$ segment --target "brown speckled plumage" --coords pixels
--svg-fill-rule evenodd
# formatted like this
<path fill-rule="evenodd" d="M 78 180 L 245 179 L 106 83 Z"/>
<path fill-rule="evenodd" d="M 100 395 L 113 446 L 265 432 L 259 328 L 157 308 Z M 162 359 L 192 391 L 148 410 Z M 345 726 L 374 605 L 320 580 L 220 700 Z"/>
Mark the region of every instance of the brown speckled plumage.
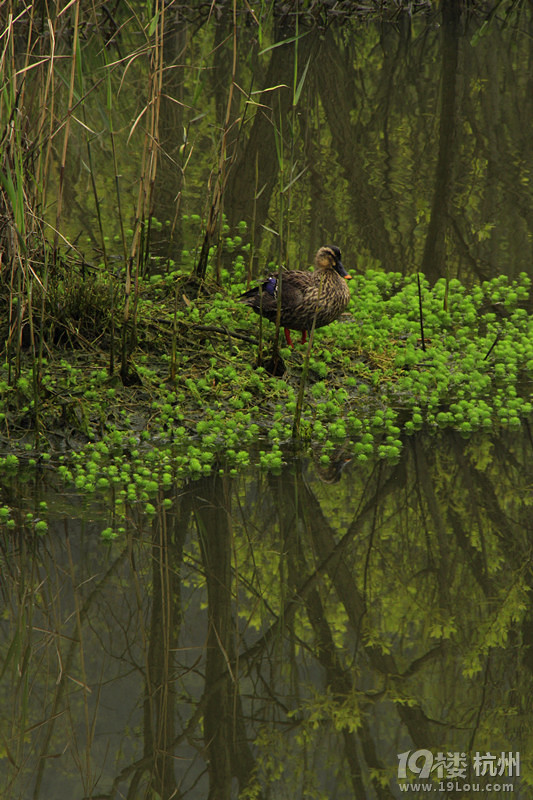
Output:
<path fill-rule="evenodd" d="M 342 265 L 340 249 L 335 246 L 326 246 L 320 248 L 315 257 L 315 271 L 286 271 L 274 274 L 260 285 L 246 292 L 238 300 L 248 305 L 256 312 L 272 322 L 276 321 L 278 293 L 281 287 L 281 316 L 280 323 L 286 330 L 287 341 L 290 343 L 289 329 L 305 332 L 311 329 L 316 314 L 315 328 L 319 328 L 329 324 L 340 316 L 349 303 L 350 295 L 346 279 L 350 277 Z"/>

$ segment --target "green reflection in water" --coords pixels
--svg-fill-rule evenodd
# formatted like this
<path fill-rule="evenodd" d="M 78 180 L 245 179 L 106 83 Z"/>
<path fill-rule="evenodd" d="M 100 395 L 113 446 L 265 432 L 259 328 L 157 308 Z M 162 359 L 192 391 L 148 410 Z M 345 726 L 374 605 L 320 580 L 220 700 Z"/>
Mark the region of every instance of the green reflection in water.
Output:
<path fill-rule="evenodd" d="M 2 535 L 2 588 L 5 606 L 2 623 L 2 789 L 10 798 L 95 797 L 231 797 L 265 796 L 399 797 L 398 753 L 465 753 L 470 769 L 465 779 L 474 783 L 473 762 L 476 753 L 522 753 L 521 778 L 511 778 L 515 797 L 526 797 L 532 777 L 527 757 L 531 728 L 531 438 L 527 435 L 484 436 L 467 441 L 450 432 L 437 438 L 413 437 L 399 463 L 339 461 L 325 472 L 311 460 L 290 460 L 277 477 L 251 469 L 234 477 L 217 474 L 160 492 L 151 518 L 135 507 L 128 509 L 125 537 L 108 546 L 98 539 L 106 508 L 62 493 L 51 478 L 28 484 L 15 477 L 4 486 L 18 515 L 16 530 Z M 49 512 L 49 532 L 37 537 L 25 513 L 45 501 Z"/>
<path fill-rule="evenodd" d="M 220 250 L 211 256 L 209 275 L 231 266 L 238 255 L 262 273 L 268 262 L 310 263 L 318 247 L 331 240 L 342 244 L 351 269 L 380 268 L 408 273 L 420 268 L 432 281 L 442 276 L 483 280 L 501 272 L 514 277 L 524 270 L 531 274 L 532 219 L 530 209 L 531 148 L 528 135 L 533 111 L 528 65 L 531 58 L 531 10 L 517 3 L 505 19 L 494 13 L 480 30 L 483 19 L 472 14 L 456 20 L 452 4 L 444 4 L 452 14 L 402 16 L 396 23 L 363 24 L 352 18 L 324 30 L 304 28 L 296 46 L 296 17 L 272 24 L 272 18 L 262 19 L 261 36 L 251 18 L 239 25 L 235 43 L 231 15 L 166 18 L 160 93 L 152 97 L 153 63 L 149 49 L 122 61 L 101 45 L 98 28 L 81 44 L 84 60 L 84 124 L 72 125 L 66 168 L 62 232 L 96 264 L 101 256 L 102 244 L 92 191 L 88 191 L 86 139 L 90 139 L 92 163 L 108 250 L 123 259 L 121 220 L 130 252 L 140 180 L 148 197 L 142 246 L 164 261 L 151 261 L 150 270 L 169 269 L 168 259 L 189 271 L 198 260 L 207 222 L 207 209 L 218 172 L 223 132 L 229 130 L 224 144 L 226 160 L 222 209 L 226 217 L 209 241 Z M 119 47 L 131 53 L 143 32 L 140 20 L 123 24 Z M 153 125 L 158 124 L 153 177 L 146 172 L 145 136 L 154 136 Z M 239 91 L 233 92 L 228 125 L 224 125 L 231 82 L 235 44 Z M 55 102 L 59 120 L 65 117 L 68 97 L 59 80 Z M 57 195 L 52 184 L 46 196 L 49 218 L 55 220 Z M 68 68 L 57 60 L 58 77 L 68 83 Z M 39 109 L 29 109 L 29 122 L 37 126 Z M 248 222 L 248 232 L 243 238 L 237 223 Z M 285 36 L 288 44 L 268 48 Z M 59 43 L 69 57 L 68 41 Z M 157 124 L 150 114 L 157 106 Z M 37 69 L 26 80 L 39 78 Z"/>

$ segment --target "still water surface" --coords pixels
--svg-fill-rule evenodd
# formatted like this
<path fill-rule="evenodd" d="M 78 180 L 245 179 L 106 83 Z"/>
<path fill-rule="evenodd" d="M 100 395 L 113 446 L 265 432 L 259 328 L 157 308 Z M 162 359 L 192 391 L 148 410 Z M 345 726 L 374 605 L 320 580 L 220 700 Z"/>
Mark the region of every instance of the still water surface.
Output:
<path fill-rule="evenodd" d="M 518 798 L 529 798 L 533 621 L 531 602 L 532 500 L 532 441 L 528 435 L 485 436 L 467 441 L 452 433 L 409 438 L 399 464 L 346 462 L 340 453 L 337 468 L 324 473 L 312 459 L 289 459 L 278 476 L 252 470 L 234 477 L 220 474 L 182 485 L 153 498 L 157 513 L 150 517 L 135 507 L 128 508 L 125 535 L 108 545 L 99 538 L 110 519 L 110 498 L 88 500 L 59 486 L 52 471 L 27 482 L 16 476 L 4 486 L 19 513 L 16 532 L 2 538 L 2 722 L 4 753 L 1 763 L 2 796 L 13 798 L 106 797 L 208 797 L 209 785 L 218 787 L 216 797 L 238 796 L 367 798 L 400 797 L 397 754 L 427 750 L 410 763 L 408 774 L 414 778 L 428 757 L 457 753 L 431 775 L 435 784 L 453 774 L 453 758 L 461 758 L 458 785 L 481 784 L 480 797 L 491 796 L 486 783 L 504 782 L 501 777 L 474 776 L 475 755 L 521 758 L 521 779 L 512 764 L 501 767 Z M 37 538 L 24 515 L 48 503 L 49 532 Z"/>
<path fill-rule="evenodd" d="M 207 275 L 232 265 L 240 249 L 237 223 L 246 221 L 254 271 L 262 275 L 270 260 L 293 267 L 310 264 L 319 245 L 335 243 L 341 247 L 349 271 L 362 272 L 373 266 L 406 274 L 420 269 L 432 282 L 443 275 L 468 281 L 532 271 L 533 215 L 531 201 L 533 98 L 530 67 L 533 62 L 533 14 L 527 3 L 498 3 L 488 16 L 479 6 L 462 11 L 460 3 L 443 3 L 445 10 L 427 5 L 426 13 L 398 14 L 392 22 L 350 18 L 309 28 L 287 11 L 274 14 L 260 30 L 243 9 L 236 38 L 236 70 L 233 76 L 233 25 L 230 13 L 188 20 L 187 15 L 167 15 L 161 94 L 158 100 L 159 137 L 150 212 L 163 226 L 150 229 L 152 253 L 191 269 L 198 260 L 219 165 L 222 134 L 226 130 L 222 211 L 226 214 L 229 231 L 217 224 L 210 243 L 221 245 Z M 107 87 L 99 78 L 107 72 L 99 40 L 91 50 L 89 38 L 84 59 L 94 85 L 84 105 L 92 136 L 80 125 L 72 129 L 65 185 L 67 195 L 64 212 L 68 235 L 95 266 L 102 259 L 99 226 L 87 173 L 87 146 L 91 146 L 104 232 L 111 242 L 121 240 L 120 215 L 131 225 L 141 167 L 147 102 L 149 54 L 122 68 L 120 48 L 111 78 L 117 97 L 103 121 Z M 51 197 L 50 217 L 55 221 L 55 197 Z M 117 207 L 116 179 L 120 187 L 121 209 Z M 233 78 L 235 84 L 228 112 L 228 97 Z"/>

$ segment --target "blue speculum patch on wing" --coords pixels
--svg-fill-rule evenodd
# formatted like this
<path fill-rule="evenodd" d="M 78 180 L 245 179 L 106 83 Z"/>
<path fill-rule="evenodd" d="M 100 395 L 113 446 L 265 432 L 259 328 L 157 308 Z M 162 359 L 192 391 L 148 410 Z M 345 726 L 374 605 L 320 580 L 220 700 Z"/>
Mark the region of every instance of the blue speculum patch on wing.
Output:
<path fill-rule="evenodd" d="M 274 277 L 269 277 L 263 285 L 264 290 L 272 296 L 275 297 L 277 285 L 277 279 Z"/>

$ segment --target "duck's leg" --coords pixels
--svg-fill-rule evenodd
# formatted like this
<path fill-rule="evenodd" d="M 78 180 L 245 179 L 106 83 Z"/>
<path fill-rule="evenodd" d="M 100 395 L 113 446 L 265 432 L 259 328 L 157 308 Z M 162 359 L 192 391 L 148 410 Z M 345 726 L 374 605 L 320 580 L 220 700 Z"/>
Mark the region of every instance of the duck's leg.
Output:
<path fill-rule="evenodd" d="M 302 331 L 301 343 L 304 344 L 306 343 L 307 339 L 307 331 L 305 330 Z"/>
<path fill-rule="evenodd" d="M 293 347 L 293 345 L 289 329 L 285 327 L 284 330 L 285 338 L 288 345 L 288 346 Z"/>

